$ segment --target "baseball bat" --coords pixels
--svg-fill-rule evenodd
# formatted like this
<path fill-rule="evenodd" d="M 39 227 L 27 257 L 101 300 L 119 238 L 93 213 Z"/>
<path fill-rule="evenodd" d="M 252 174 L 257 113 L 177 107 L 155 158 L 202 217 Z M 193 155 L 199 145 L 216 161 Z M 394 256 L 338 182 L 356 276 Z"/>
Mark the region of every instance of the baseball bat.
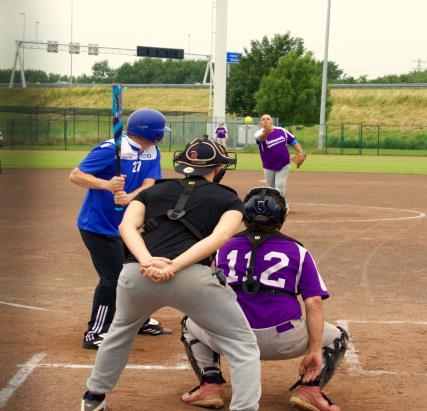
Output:
<path fill-rule="evenodd" d="M 113 130 L 115 149 L 115 168 L 116 176 L 121 176 L 120 158 L 121 160 L 121 148 L 123 128 L 123 118 L 122 95 L 122 84 L 112 84 L 112 98 Z M 118 211 L 122 211 L 123 207 L 117 205 L 114 209 Z"/>

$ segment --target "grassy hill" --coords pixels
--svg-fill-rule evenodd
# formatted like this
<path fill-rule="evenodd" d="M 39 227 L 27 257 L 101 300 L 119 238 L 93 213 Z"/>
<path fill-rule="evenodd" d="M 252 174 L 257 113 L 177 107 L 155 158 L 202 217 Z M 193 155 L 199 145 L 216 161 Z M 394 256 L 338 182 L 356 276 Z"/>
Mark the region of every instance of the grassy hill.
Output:
<path fill-rule="evenodd" d="M 368 124 L 381 124 L 418 125 L 427 125 L 427 89 L 332 89 L 332 95 L 334 103 L 332 111 L 328 121 L 331 123 L 357 123 L 362 122 Z"/>
<path fill-rule="evenodd" d="M 67 88 L 0 88 L 0 105 L 13 106 L 23 106 L 64 107 L 93 108 L 105 108 L 107 109 L 111 107 L 111 87 L 79 87 Z M 123 102 L 126 109 L 131 110 L 137 109 L 141 107 L 149 107 L 165 111 L 207 112 L 209 103 L 209 89 L 203 89 L 161 88 L 125 88 L 123 94 Z"/>
<path fill-rule="evenodd" d="M 427 89 L 331 89 L 334 105 L 329 119 L 329 123 L 355 123 L 376 124 L 427 125 Z M 0 105 L 13 106 L 39 106 L 62 107 L 95 108 L 111 108 L 111 91 L 109 87 L 74 87 L 72 88 L 0 88 Z M 208 112 L 209 96 L 209 89 L 137 88 L 127 88 L 124 92 L 123 100 L 126 108 L 131 110 L 143 107 L 151 107 L 163 111 L 177 111 Z"/>

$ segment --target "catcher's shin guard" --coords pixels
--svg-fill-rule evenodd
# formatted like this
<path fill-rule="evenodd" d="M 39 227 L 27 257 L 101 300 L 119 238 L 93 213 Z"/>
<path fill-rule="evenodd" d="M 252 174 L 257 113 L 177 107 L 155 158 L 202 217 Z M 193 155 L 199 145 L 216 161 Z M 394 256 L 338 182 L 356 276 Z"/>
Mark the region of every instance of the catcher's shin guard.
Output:
<path fill-rule="evenodd" d="M 212 384 L 221 384 L 226 382 L 222 375 L 220 367 L 220 355 L 202 344 L 205 349 L 211 351 L 212 355 L 212 360 L 204 367 L 200 365 L 193 351 L 194 351 L 193 346 L 198 343 L 201 344 L 199 340 L 193 338 L 193 336 L 188 331 L 186 323 L 188 316 L 184 316 L 181 322 L 182 330 L 181 340 L 184 346 L 189 361 L 195 373 L 201 384 L 205 382 Z"/>
<path fill-rule="evenodd" d="M 340 337 L 336 338 L 331 345 L 333 344 L 332 348 L 329 346 L 323 347 L 323 355 L 325 362 L 325 364 L 316 380 L 312 382 L 305 384 L 302 383 L 302 379 L 300 379 L 289 389 L 292 390 L 300 385 L 319 386 L 322 388 L 327 384 L 334 374 L 338 367 L 347 350 L 349 337 L 347 332 L 341 327 L 337 326 L 341 333 Z"/>

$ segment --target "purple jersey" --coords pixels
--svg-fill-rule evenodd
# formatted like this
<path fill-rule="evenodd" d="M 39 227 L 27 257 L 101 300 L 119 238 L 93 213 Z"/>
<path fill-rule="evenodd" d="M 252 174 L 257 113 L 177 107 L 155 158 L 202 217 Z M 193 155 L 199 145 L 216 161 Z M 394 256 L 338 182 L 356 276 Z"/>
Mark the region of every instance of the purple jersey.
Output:
<path fill-rule="evenodd" d="M 254 277 L 264 286 L 286 290 L 292 293 L 300 293 L 304 300 L 310 297 L 319 296 L 323 299 L 328 298 L 329 294 L 311 255 L 305 248 L 293 241 L 278 237 L 268 239 L 257 248 L 254 266 Z M 300 304 L 296 296 L 285 294 L 271 294 L 259 292 L 254 295 L 247 295 L 242 291 L 236 290 L 237 298 L 252 328 L 258 329 L 272 327 L 292 319 L 297 319 L 301 317 L 302 313 Z M 249 263 L 252 250 L 249 240 L 244 236 L 236 236 L 227 242 L 217 253 L 217 266 L 223 270 L 229 284 L 239 284 L 246 279 L 246 269 Z"/>
<path fill-rule="evenodd" d="M 221 126 L 222 127 L 217 127 L 215 131 L 216 137 L 217 138 L 225 138 L 227 133 L 227 129 L 225 127 Z"/>
<path fill-rule="evenodd" d="M 290 155 L 287 146 L 288 144 L 293 145 L 297 143 L 296 138 L 288 131 L 282 128 L 274 127 L 274 129 L 266 138 L 264 142 L 259 142 L 259 150 L 264 170 L 265 169 L 278 171 L 290 163 Z M 255 133 L 255 138 L 257 138 L 263 134 L 263 128 Z"/>

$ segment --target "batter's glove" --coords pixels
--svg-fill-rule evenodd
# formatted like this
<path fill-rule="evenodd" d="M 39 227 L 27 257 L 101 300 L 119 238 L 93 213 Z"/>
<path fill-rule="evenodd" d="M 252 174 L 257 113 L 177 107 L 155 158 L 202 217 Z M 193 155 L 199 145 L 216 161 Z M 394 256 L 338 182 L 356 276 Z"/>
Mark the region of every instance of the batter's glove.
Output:
<path fill-rule="evenodd" d="M 308 156 L 304 153 L 298 153 L 296 154 L 291 156 L 291 160 L 296 166 L 298 168 L 302 165 L 307 157 Z"/>

